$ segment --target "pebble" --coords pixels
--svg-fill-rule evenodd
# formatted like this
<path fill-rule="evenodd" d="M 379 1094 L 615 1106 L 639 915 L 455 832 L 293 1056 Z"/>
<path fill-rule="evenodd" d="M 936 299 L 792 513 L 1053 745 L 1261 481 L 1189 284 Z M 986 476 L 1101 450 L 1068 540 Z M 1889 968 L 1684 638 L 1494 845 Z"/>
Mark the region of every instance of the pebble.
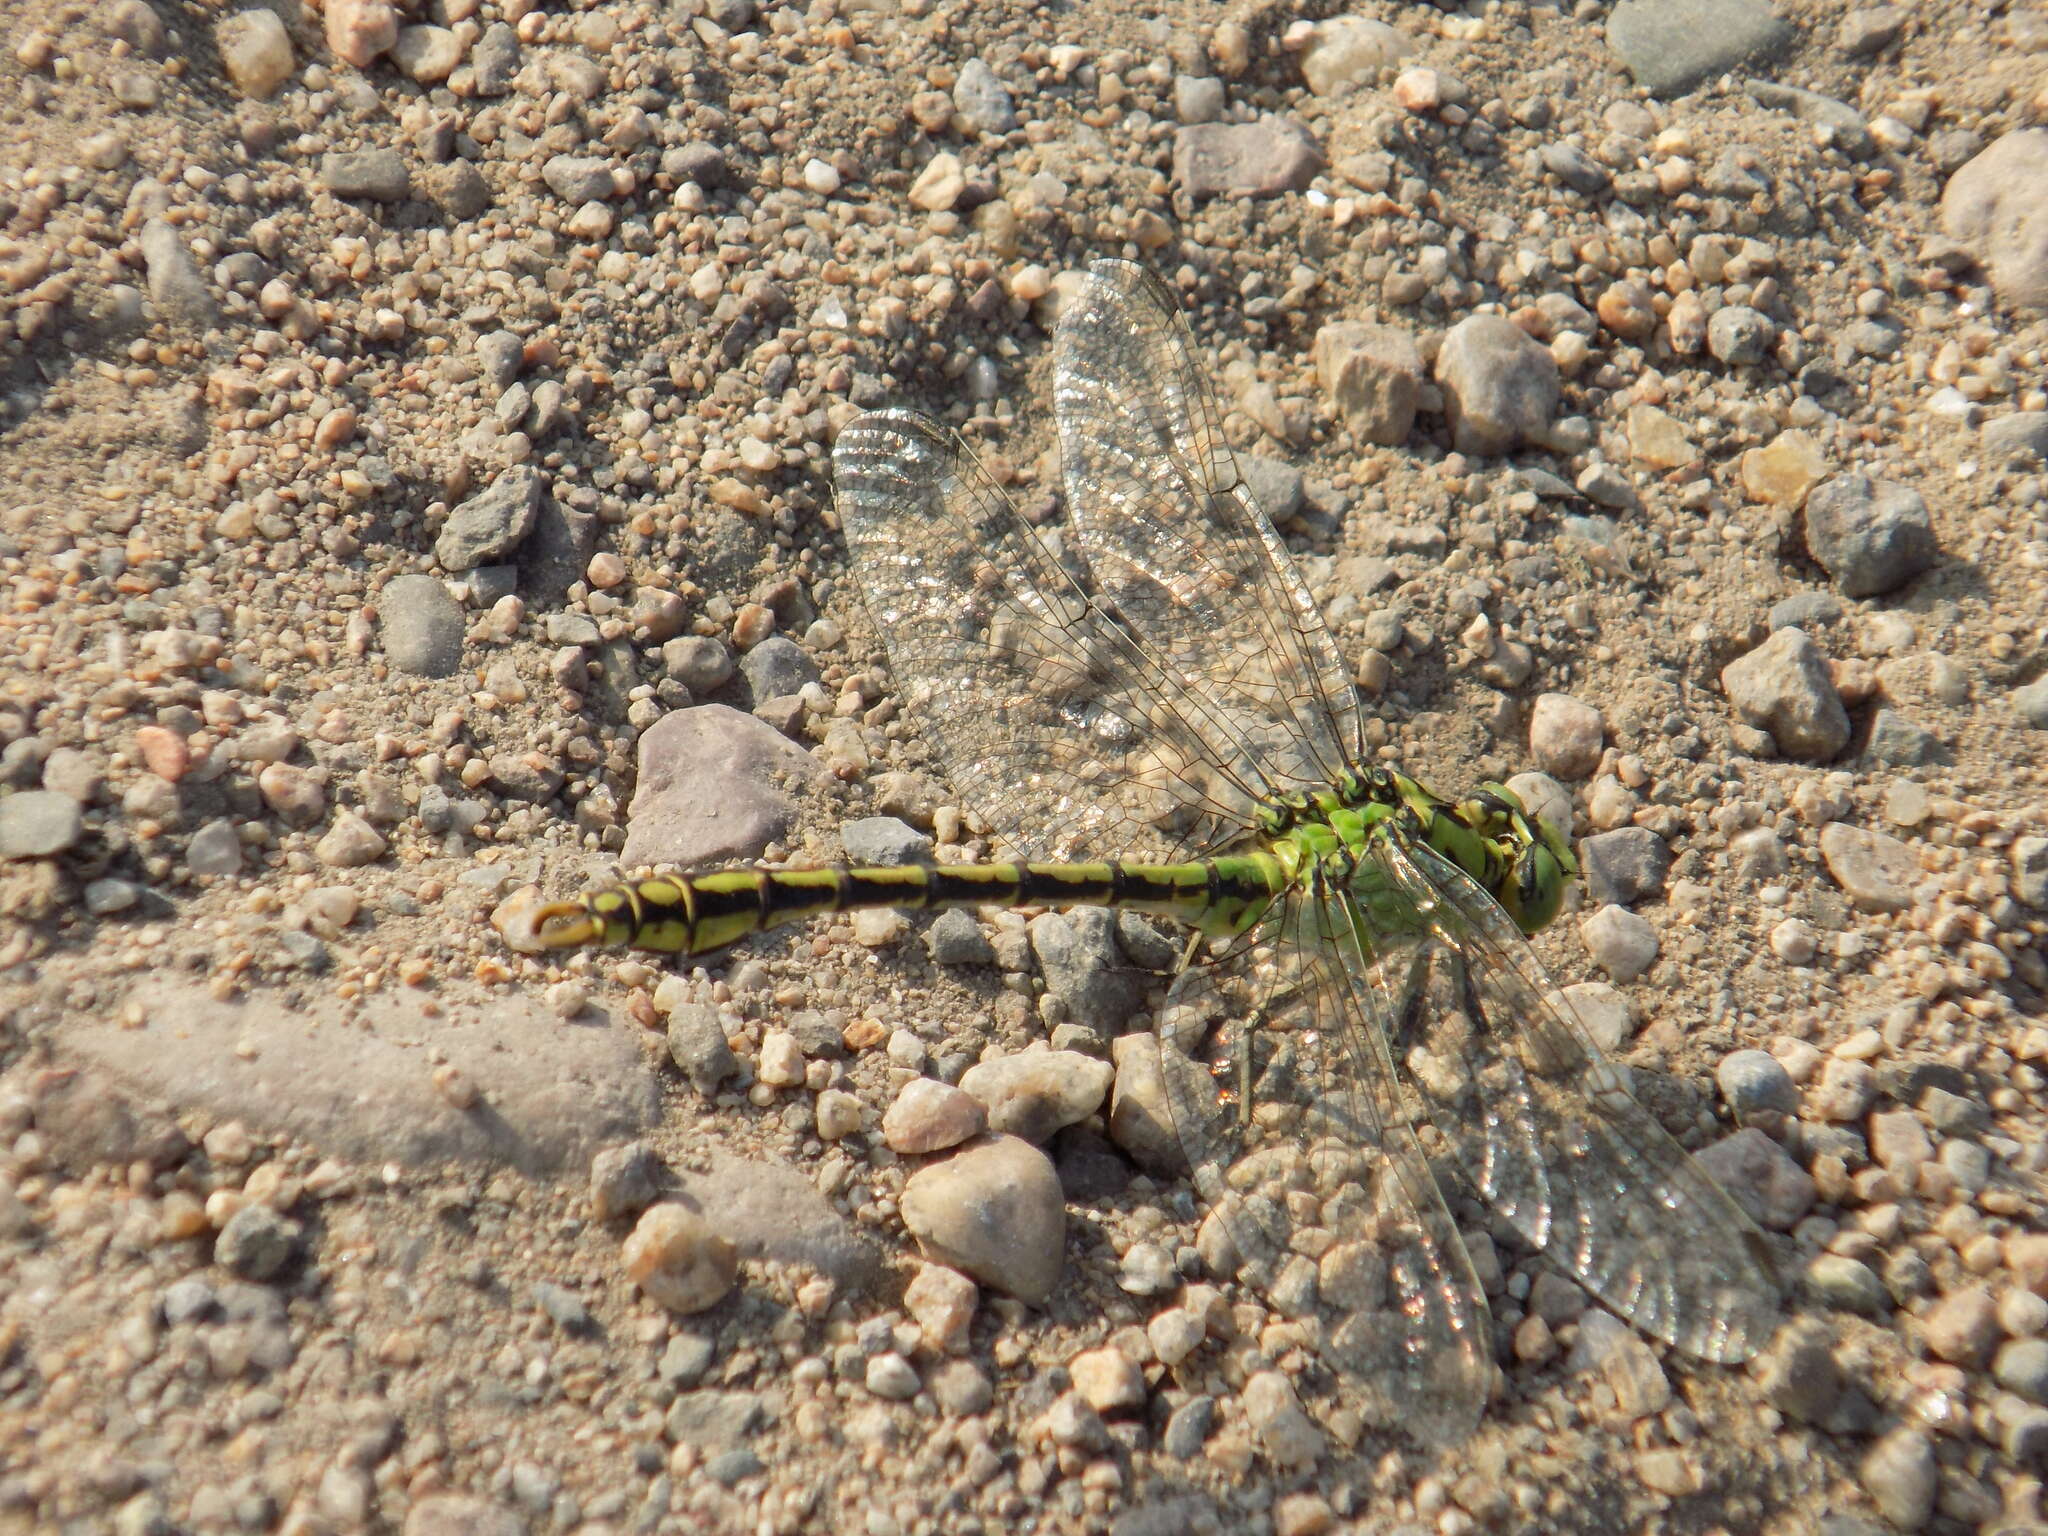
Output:
<path fill-rule="evenodd" d="M 1996 1304 L 1988 1289 L 1977 1285 L 1945 1296 L 1918 1320 L 1928 1348 L 1936 1357 L 1973 1369 L 1982 1365 L 2000 1334 Z"/>
<path fill-rule="evenodd" d="M 337 813 L 330 829 L 314 845 L 314 855 L 321 863 L 333 868 L 351 868 L 369 864 L 382 857 L 388 846 L 388 841 L 366 821 L 352 811 L 344 810 Z"/>
<path fill-rule="evenodd" d="M 1995 290 L 2006 305 L 2022 309 L 2048 309 L 2048 129 L 2036 128 L 2007 132 L 1956 170 L 1944 188 L 1939 206 L 1944 233 L 1970 247 L 1989 273 Z"/>
<path fill-rule="evenodd" d="M 1939 1478 L 1933 1445 L 1927 1433 L 1913 1428 L 1899 1428 L 1882 1438 L 1863 1457 L 1858 1467 L 1860 1482 L 1884 1518 L 1901 1531 L 1921 1530 L 1933 1513 Z"/>
<path fill-rule="evenodd" d="M 968 131 L 988 135 L 1007 134 L 1018 127 L 1019 121 L 1011 94 L 987 63 L 979 58 L 970 58 L 961 68 L 955 82 L 952 94 L 956 120 Z"/>
<path fill-rule="evenodd" d="M 733 1244 L 712 1230 L 704 1218 L 680 1204 L 666 1202 L 647 1209 L 621 1248 L 621 1261 L 628 1278 L 651 1300 L 673 1313 L 688 1315 L 713 1307 L 732 1290 L 738 1271 L 738 1256 Z"/>
<path fill-rule="evenodd" d="M 1816 486 L 1806 498 L 1804 513 L 1808 548 L 1845 596 L 1857 598 L 1892 592 L 1932 566 L 1939 554 L 1928 509 L 1918 493 L 1903 485 L 1854 473 L 1835 476 Z"/>
<path fill-rule="evenodd" d="M 590 1179 L 592 1212 L 600 1222 L 636 1216 L 657 1200 L 668 1170 L 649 1142 L 635 1141 L 602 1149 L 592 1159 Z"/>
<path fill-rule="evenodd" d="M 224 68 L 232 84 L 246 99 L 266 100 L 274 95 L 292 75 L 296 63 L 289 34 L 281 19 L 267 8 L 256 7 L 224 18 L 215 23 L 215 40 Z"/>
<path fill-rule="evenodd" d="M 1580 778 L 1590 774 L 1599 765 L 1605 733 L 1605 721 L 1597 708 L 1565 694 L 1547 693 L 1538 696 L 1530 714 L 1529 741 L 1531 753 L 1543 772 L 1563 779 Z"/>
<path fill-rule="evenodd" d="M 1355 435 L 1365 442 L 1395 446 L 1407 440 L 1420 402 L 1425 375 L 1419 350 L 1410 332 L 1393 327 L 1341 321 L 1321 326 L 1312 345 L 1319 384 Z"/>
<path fill-rule="evenodd" d="M 1811 489 L 1826 473 L 1826 458 L 1818 443 L 1805 431 L 1794 429 L 1779 433 L 1765 447 L 1744 451 L 1740 461 L 1740 477 L 1746 495 L 1752 500 L 1792 508 L 1800 507 Z"/>
<path fill-rule="evenodd" d="M 963 909 L 954 908 L 937 914 L 923 935 L 927 951 L 933 963 L 944 966 L 993 965 L 996 957 L 993 946 L 972 914 Z"/>
<path fill-rule="evenodd" d="M 84 832 L 83 816 L 79 802 L 68 795 L 52 790 L 21 791 L 0 798 L 0 859 L 46 858 L 72 849 Z"/>
<path fill-rule="evenodd" d="M 425 677 L 452 676 L 460 664 L 464 633 L 462 611 L 439 578 L 423 574 L 407 574 L 391 578 L 377 598 L 383 651 L 393 668 L 402 673 Z"/>
<path fill-rule="evenodd" d="M 1871 1115 L 1868 1136 L 1871 1155 L 1878 1165 L 1899 1174 L 1902 1180 L 1910 1185 L 1916 1178 L 1919 1167 L 1933 1155 L 1932 1143 L 1918 1117 L 1913 1111 L 1903 1109 Z"/>
<path fill-rule="evenodd" d="M 989 1129 L 1036 1143 L 1047 1141 L 1058 1131 L 1095 1113 L 1109 1091 L 1115 1073 L 1109 1063 L 1077 1052 L 1031 1050 L 985 1061 L 966 1071 L 958 1087 L 986 1107 Z"/>
<path fill-rule="evenodd" d="M 1755 1127 L 1741 1129 L 1707 1146 L 1697 1155 L 1700 1163 L 1757 1224 L 1772 1230 L 1790 1230 L 1812 1207 L 1816 1193 L 1813 1179 L 1776 1141 Z"/>
<path fill-rule="evenodd" d="M 1674 97 L 1755 57 L 1780 58 L 1796 37 L 1791 27 L 1776 17 L 1765 0 L 1620 0 L 1606 19 L 1606 43 L 1638 85 L 1653 96 Z"/>
<path fill-rule="evenodd" d="M 1849 1123 L 1860 1119 L 1874 1102 L 1877 1091 L 1876 1072 L 1867 1062 L 1832 1057 L 1822 1068 L 1818 1077 L 1807 1089 L 1808 1105 L 1817 1118 L 1826 1123 Z"/>
<path fill-rule="evenodd" d="M 407 77 L 420 85 L 434 85 L 446 80 L 461 63 L 464 45 L 461 37 L 452 29 L 436 25 L 411 25 L 401 27 L 391 51 L 394 62 Z"/>
<path fill-rule="evenodd" d="M 1808 635 L 1796 627 L 1775 630 L 1762 644 L 1722 669 L 1721 683 L 1742 722 L 1769 734 L 1778 751 L 1799 761 L 1824 762 L 1838 755 L 1848 743 L 1851 725 L 1824 656 Z"/>
<path fill-rule="evenodd" d="M 1912 887 L 1919 877 L 1919 865 L 1908 846 L 1890 835 L 1838 821 L 1823 827 L 1820 838 L 1821 855 L 1831 877 L 1861 911 L 1873 912 L 1903 911 L 1913 903 Z"/>
<path fill-rule="evenodd" d="M 1777 1058 L 1761 1050 L 1740 1050 L 1723 1057 L 1716 1070 L 1716 1084 L 1738 1125 L 1744 1125 L 1761 1116 L 1797 1117 L 1800 1105 L 1800 1090 Z"/>
<path fill-rule="evenodd" d="M 1981 430 L 1980 439 L 1985 456 L 1997 464 L 2024 458 L 2048 465 L 2048 410 L 2022 410 L 1986 421 Z"/>
<path fill-rule="evenodd" d="M 1658 407 L 1646 404 L 1637 404 L 1630 408 L 1627 419 L 1627 431 L 1631 458 L 1654 469 L 1666 470 L 1682 468 L 1696 461 L 1701 456 L 1692 439 L 1678 419 Z"/>
<path fill-rule="evenodd" d="M 1803 1281 L 1805 1291 L 1822 1306 L 1870 1317 L 1882 1317 L 1892 1310 L 1892 1298 L 1875 1272 L 1861 1261 L 1841 1255 L 1823 1254 L 1815 1257 L 1807 1267 Z"/>
<path fill-rule="evenodd" d="M 1559 373 L 1553 354 L 1504 317 L 1482 313 L 1462 319 L 1444 335 L 1433 374 L 1441 391 L 1455 449 L 1463 454 L 1502 455 L 1526 439 L 1540 441 L 1547 436 L 1559 399 Z"/>
<path fill-rule="evenodd" d="M 670 1009 L 666 1035 L 667 1049 L 672 1062 L 699 1093 L 709 1097 L 740 1071 L 717 1009 L 706 1004 L 683 1002 Z"/>
<path fill-rule="evenodd" d="M 379 149 L 326 154 L 321 160 L 320 179 L 324 188 L 338 197 L 357 197 L 388 203 L 403 201 L 411 193 L 410 174 L 402 158 L 396 151 Z"/>
<path fill-rule="evenodd" d="M 1016 1137 L 989 1136 L 913 1174 L 906 1182 L 899 1203 L 904 1222 L 927 1255 L 1001 1292 L 1032 1304 L 1044 1304 L 1058 1283 L 1064 1264 L 1065 1200 L 1054 1165 L 1038 1148 Z"/>
<path fill-rule="evenodd" d="M 1647 828 L 1629 827 L 1587 836 L 1579 845 L 1582 873 L 1591 902 L 1626 906 L 1644 898 L 1661 895 L 1671 860 L 1670 851 L 1661 838 Z"/>
<path fill-rule="evenodd" d="M 2048 837 L 2029 836 L 2015 839 L 2012 850 L 2013 888 L 2015 896 L 2022 902 L 2037 909 L 2048 909 Z"/>
<path fill-rule="evenodd" d="M 214 1261 L 241 1278 L 261 1282 L 272 1278 L 298 1255 L 300 1227 L 263 1204 L 253 1203 L 244 1204 L 223 1226 L 214 1246 Z"/>
<path fill-rule="evenodd" d="M 1032 919 L 1026 932 L 1049 998 L 1058 999 L 1074 1022 L 1107 1038 L 1121 1032 L 1131 1015 L 1144 1003 L 1145 979 L 1130 967 L 1117 940 L 1117 915 L 1104 908 L 1086 908 L 1062 913 L 1046 913 Z"/>
<path fill-rule="evenodd" d="M 386 0 L 328 0 L 325 9 L 325 32 L 329 48 L 335 55 L 358 69 L 364 69 L 396 43 L 399 29 L 398 11 Z"/>
<path fill-rule="evenodd" d="M 1839 1403 L 1844 1387 L 1843 1371 L 1834 1354 L 1830 1329 L 1815 1319 L 1797 1319 L 1780 1332 L 1754 1366 L 1759 1388 L 1770 1405 L 1800 1423 L 1823 1425 Z"/>
<path fill-rule="evenodd" d="M 1068 1371 L 1075 1391 L 1096 1413 L 1108 1415 L 1135 1411 L 1144 1408 L 1148 1395 L 1143 1374 L 1137 1363 L 1113 1345 L 1081 1352 L 1070 1361 Z"/>
<path fill-rule="evenodd" d="M 921 1390 L 922 1384 L 916 1371 L 902 1355 L 891 1350 L 869 1357 L 864 1374 L 864 1384 L 869 1392 L 878 1397 L 892 1401 L 907 1401 Z"/>
<path fill-rule="evenodd" d="M 1111 1043 L 1115 1074 L 1108 1123 L 1109 1138 L 1145 1171 L 1169 1178 L 1183 1176 L 1188 1165 L 1176 1130 L 1161 1068 L 1159 1038 L 1148 1030 L 1119 1036 Z"/>
<path fill-rule="evenodd" d="M 970 1330 L 980 1294 L 972 1279 L 941 1264 L 923 1264 L 904 1290 L 904 1308 L 919 1326 L 924 1345 L 943 1354 L 964 1354 L 970 1346 Z"/>
<path fill-rule="evenodd" d="M 487 489 L 456 507 L 449 515 L 436 540 L 435 553 L 443 568 L 452 573 L 498 562 L 520 545 L 535 529 L 547 491 L 547 479 L 539 469 L 521 465 L 498 475 Z"/>
<path fill-rule="evenodd" d="M 1192 198 L 1224 196 L 1239 198 L 1269 197 L 1306 188 L 1323 167 L 1322 152 L 1306 128 L 1291 119 L 1269 118 L 1251 123 L 1207 123 L 1184 125 L 1175 130 L 1171 175 L 1173 183 Z"/>
<path fill-rule="evenodd" d="M 202 330 L 217 320 L 217 308 L 211 292 L 191 252 L 186 236 L 176 227 L 159 218 L 146 220 L 137 239 L 147 276 L 149 298 L 167 321 L 194 330 Z"/>
<path fill-rule="evenodd" d="M 1338 15 L 1318 23 L 1309 46 L 1301 54 L 1300 67 L 1304 82 L 1313 94 L 1324 97 L 1335 96 L 1358 85 L 1374 83 L 1382 71 L 1392 68 L 1415 51 L 1414 41 L 1386 22 L 1360 16 Z"/>
<path fill-rule="evenodd" d="M 883 1140 L 894 1150 L 905 1155 L 923 1155 L 955 1146 L 980 1134 L 988 1127 L 988 1115 L 982 1101 L 960 1088 L 926 1077 L 915 1077 L 904 1085 L 882 1119 Z"/>
<path fill-rule="evenodd" d="M 861 1101 L 857 1096 L 838 1089 L 827 1089 L 818 1093 L 815 1112 L 817 1133 L 822 1141 L 836 1142 L 861 1131 L 865 1119 Z"/>
<path fill-rule="evenodd" d="M 1624 984 L 1640 977 L 1656 961 L 1659 951 L 1659 942 L 1654 928 L 1642 917 L 1621 907 L 1609 905 L 1598 908 L 1581 920 L 1580 933 L 1591 961 L 1605 970 L 1615 982 Z"/>
<path fill-rule="evenodd" d="M 2048 1405 L 2048 1341 L 2031 1338 L 2007 1342 L 1999 1348 L 1992 1367 L 1993 1377 L 2004 1387 L 2035 1403 Z"/>
<path fill-rule="evenodd" d="M 1296 1469 L 1312 1466 L 1322 1455 L 1326 1445 L 1323 1433 L 1303 1409 L 1291 1381 L 1280 1371 L 1264 1370 L 1247 1379 L 1241 1395 L 1246 1423 L 1277 1467 Z"/>
<path fill-rule="evenodd" d="M 1730 304 L 1715 310 L 1709 318 L 1706 336 L 1707 350 L 1718 360 L 1732 367 L 1749 366 L 1761 363 L 1768 354 L 1775 336 L 1775 328 L 1767 316 L 1752 308 Z"/>

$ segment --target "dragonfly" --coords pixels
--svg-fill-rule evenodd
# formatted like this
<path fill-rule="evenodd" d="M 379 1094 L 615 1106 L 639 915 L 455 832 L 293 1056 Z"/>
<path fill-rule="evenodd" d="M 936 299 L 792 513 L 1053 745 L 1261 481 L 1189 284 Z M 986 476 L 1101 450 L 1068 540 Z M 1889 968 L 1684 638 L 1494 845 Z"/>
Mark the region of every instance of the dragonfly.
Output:
<path fill-rule="evenodd" d="M 778 925 L 863 907 L 1105 907 L 1179 920 L 1190 939 L 1154 1022 L 1163 1097 L 1191 1177 L 1228 1240 L 1204 1249 L 1266 1300 L 1333 1409 L 1446 1446 L 1473 1432 L 1495 1387 L 1495 1337 L 1486 1294 L 1443 1190 L 1458 1187 L 1636 1328 L 1703 1362 L 1744 1361 L 1773 1333 L 1782 1298 L 1766 1240 L 1733 1200 L 1642 1106 L 1543 971 L 1528 942 L 1557 915 L 1578 867 L 1567 837 L 1499 782 L 1448 799 L 1368 751 L 1359 695 L 1311 592 L 1237 466 L 1178 301 L 1158 277 L 1132 262 L 1095 262 L 1056 323 L 1053 398 L 1066 521 L 1035 529 L 952 429 L 908 408 L 871 411 L 846 424 L 833 447 L 837 518 L 898 690 L 927 719 L 944 772 L 1013 860 L 883 867 L 731 868 L 639 880 L 538 909 L 539 947 L 616 944 L 693 957 Z"/>

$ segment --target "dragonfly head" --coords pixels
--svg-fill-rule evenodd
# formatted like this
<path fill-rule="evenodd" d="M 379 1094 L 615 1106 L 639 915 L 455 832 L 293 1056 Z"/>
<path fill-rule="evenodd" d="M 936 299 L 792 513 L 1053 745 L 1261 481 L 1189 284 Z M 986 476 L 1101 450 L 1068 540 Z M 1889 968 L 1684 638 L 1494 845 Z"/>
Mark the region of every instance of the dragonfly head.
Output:
<path fill-rule="evenodd" d="M 1524 934 L 1533 935 L 1548 925 L 1557 915 L 1567 889 L 1578 873 L 1578 864 L 1565 833 L 1524 807 L 1520 797 L 1501 783 L 1484 783 L 1457 806 L 1461 818 L 1491 844 L 1500 858 L 1501 875 L 1493 893 Z"/>

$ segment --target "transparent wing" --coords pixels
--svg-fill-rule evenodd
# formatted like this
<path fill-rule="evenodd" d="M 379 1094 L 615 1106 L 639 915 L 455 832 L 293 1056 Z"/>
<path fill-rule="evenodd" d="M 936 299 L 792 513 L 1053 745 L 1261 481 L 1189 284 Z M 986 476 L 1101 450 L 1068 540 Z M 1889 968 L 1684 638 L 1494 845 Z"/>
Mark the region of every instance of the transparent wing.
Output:
<path fill-rule="evenodd" d="M 1780 1290 L 1764 1238 L 1730 1198 L 1629 1094 L 1620 1075 L 1560 1000 L 1510 918 L 1470 876 L 1428 848 L 1383 836 L 1353 882 L 1374 951 L 1370 980 L 1396 1065 L 1475 1190 L 1520 1233 L 1619 1315 L 1694 1357 L 1723 1363 L 1748 1359 L 1767 1341 L 1779 1320 Z"/>
<path fill-rule="evenodd" d="M 833 449 L 838 512 L 858 579 L 889 655 L 897 686 L 924 718 L 956 792 L 1023 855 L 1059 859 L 1081 851 L 1132 858 L 1192 856 L 1237 839 L 1250 824 L 1255 804 L 1276 788 L 1259 763 L 1228 743 L 1227 717 L 1209 680 L 1169 670 L 1054 557 L 953 432 L 917 412 L 892 410 L 865 414 L 844 427 Z M 1253 623 L 1250 594 L 1212 604 L 1216 623 L 1243 627 Z"/>
<path fill-rule="evenodd" d="M 1169 1109 L 1196 1185 L 1231 1241 L 1238 1274 L 1299 1329 L 1332 1376 L 1327 1390 L 1366 1423 L 1397 1428 L 1426 1443 L 1454 1444 L 1479 1422 L 1494 1379 L 1489 1312 L 1465 1248 L 1398 1098 L 1384 1041 L 1368 1018 L 1356 981 L 1366 966 L 1342 897 L 1323 891 L 1288 902 L 1262 929 L 1242 971 L 1183 971 L 1162 1014 L 1160 1056 Z"/>
<path fill-rule="evenodd" d="M 1075 547 L 1087 563 L 1098 594 L 1153 658 L 1178 676 L 1201 680 L 1211 742 L 1282 789 L 1326 787 L 1360 750 L 1356 693 L 1319 610 L 1270 521 L 1253 499 L 1223 435 L 1213 398 L 1196 364 L 1191 335 L 1176 299 L 1149 270 L 1125 261 L 1098 261 L 1060 319 L 1055 342 L 1055 413 Z"/>

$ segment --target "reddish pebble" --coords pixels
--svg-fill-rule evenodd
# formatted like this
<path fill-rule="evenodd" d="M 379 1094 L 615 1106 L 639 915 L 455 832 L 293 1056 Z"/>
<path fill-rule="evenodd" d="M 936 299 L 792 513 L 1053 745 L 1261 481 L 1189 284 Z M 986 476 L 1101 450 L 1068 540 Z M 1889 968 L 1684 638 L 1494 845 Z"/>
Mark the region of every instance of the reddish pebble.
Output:
<path fill-rule="evenodd" d="M 189 749 L 184 737 L 175 731 L 159 726 L 143 726 L 135 732 L 135 745 L 148 769 L 162 779 L 175 783 L 185 775 L 190 763 Z"/>

